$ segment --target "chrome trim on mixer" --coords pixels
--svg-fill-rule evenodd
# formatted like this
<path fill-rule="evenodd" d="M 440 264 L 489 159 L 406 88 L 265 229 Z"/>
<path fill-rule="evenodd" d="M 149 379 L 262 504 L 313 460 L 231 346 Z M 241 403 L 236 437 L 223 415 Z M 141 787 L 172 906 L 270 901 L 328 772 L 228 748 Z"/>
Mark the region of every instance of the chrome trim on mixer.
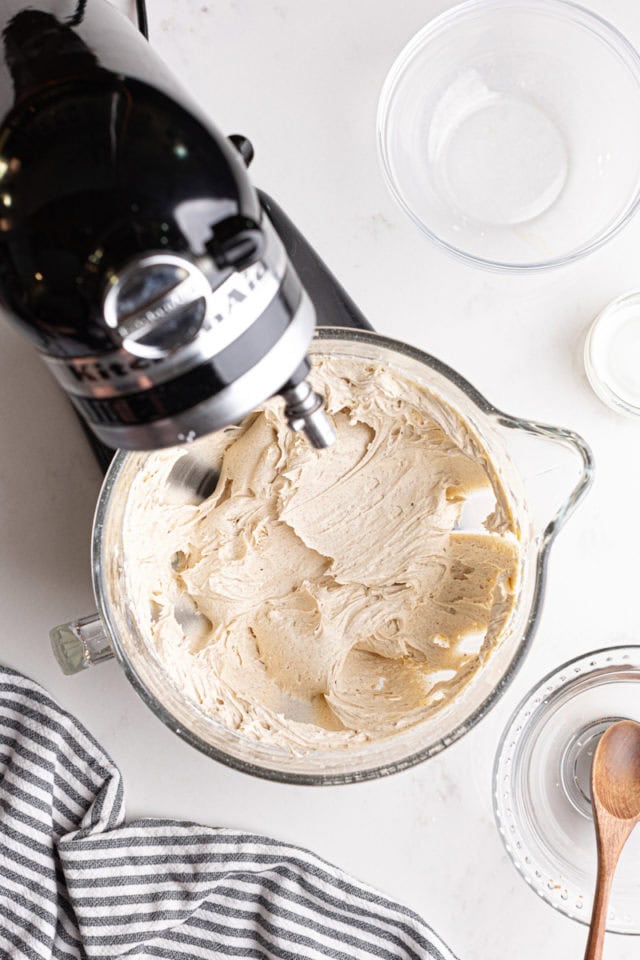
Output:
<path fill-rule="evenodd" d="M 105 323 L 118 334 L 126 351 L 135 356 L 152 359 L 163 359 L 176 349 L 162 343 L 161 327 L 170 316 L 184 307 L 195 306 L 202 300 L 206 310 L 202 319 L 203 325 L 212 312 L 210 299 L 229 283 L 230 278 L 214 291 L 200 266 L 187 258 L 167 253 L 155 253 L 133 258 L 121 269 L 111 276 L 102 305 Z M 164 268 L 172 273 L 172 281 L 165 277 L 160 287 L 134 308 L 123 309 L 123 300 L 126 304 L 128 284 L 151 277 L 155 268 Z M 229 319 L 230 311 L 227 303 L 224 316 L 219 314 L 222 322 Z M 158 342 L 145 342 L 154 332 L 159 333 Z M 185 333 L 186 341 L 194 338 Z"/>
<path fill-rule="evenodd" d="M 261 261 L 238 274 L 234 274 L 207 298 L 207 312 L 200 331 L 192 341 L 176 349 L 172 354 L 158 358 L 135 356 L 123 348 L 105 355 L 64 359 L 42 355 L 45 361 L 56 378 L 68 393 L 98 399 L 105 399 L 139 392 L 175 378 L 192 368 L 210 360 L 245 333 L 264 312 L 277 295 L 282 279 Z"/>
<path fill-rule="evenodd" d="M 315 311 L 307 294 L 303 292 L 299 308 L 283 335 L 252 369 L 206 400 L 169 418 L 133 425 L 118 425 L 92 424 L 92 429 L 103 442 L 114 448 L 150 450 L 184 443 L 240 420 L 272 395 L 291 376 L 303 357 L 312 338 L 315 325 Z"/>
<path fill-rule="evenodd" d="M 266 218 L 263 227 L 267 239 L 265 253 L 261 260 L 241 271 L 235 271 L 217 288 L 206 293 L 202 282 L 194 284 L 195 271 L 206 285 L 207 258 L 199 258 L 195 263 L 162 252 L 150 254 L 133 263 L 131 268 L 140 265 L 145 267 L 164 264 L 189 271 L 191 278 L 184 281 L 195 300 L 206 299 L 207 311 L 200 329 L 195 337 L 164 356 L 134 355 L 123 347 L 104 354 L 76 357 L 54 357 L 42 352 L 41 357 L 67 393 L 101 400 L 143 391 L 173 379 L 202 363 L 209 361 L 245 333 L 270 305 L 277 295 L 287 270 L 287 260 L 282 243 Z M 118 322 L 109 293 L 105 299 L 105 318 L 110 327 L 117 327 Z M 119 279 L 127 279 L 128 266 Z M 176 293 L 175 287 L 167 295 Z"/>

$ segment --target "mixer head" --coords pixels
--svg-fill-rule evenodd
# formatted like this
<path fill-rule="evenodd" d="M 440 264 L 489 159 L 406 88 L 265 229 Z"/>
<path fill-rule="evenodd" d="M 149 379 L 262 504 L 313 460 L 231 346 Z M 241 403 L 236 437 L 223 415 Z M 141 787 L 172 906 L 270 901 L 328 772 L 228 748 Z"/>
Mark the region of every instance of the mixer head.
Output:
<path fill-rule="evenodd" d="M 251 185 L 240 153 L 191 102 L 127 19 L 104 0 L 92 0 L 82 17 L 62 18 L 60 0 L 34 0 L 26 10 L 22 2 L 7 0 L 0 15 L 7 80 L 0 85 L 0 297 L 10 316 L 39 347 L 46 363 L 98 437 L 112 448 L 151 449 L 185 442 L 237 421 L 275 393 L 283 394 L 288 422 L 319 448 L 333 443 L 334 433 L 321 401 L 308 384 L 306 352 L 315 326 L 315 311 Z"/>

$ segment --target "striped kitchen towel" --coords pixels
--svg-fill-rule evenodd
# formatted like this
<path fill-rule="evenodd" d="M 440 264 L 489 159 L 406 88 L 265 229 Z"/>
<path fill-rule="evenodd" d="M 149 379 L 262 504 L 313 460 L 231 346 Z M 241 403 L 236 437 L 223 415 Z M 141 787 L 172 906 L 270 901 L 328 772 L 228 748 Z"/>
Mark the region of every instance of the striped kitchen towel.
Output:
<path fill-rule="evenodd" d="M 143 820 L 125 824 L 122 780 L 117 768 L 89 733 L 36 684 L 11 670 L 0 668 L 0 957 L 33 960 L 122 957 L 211 960 L 226 957 L 293 960 L 300 958 L 455 960 L 448 948 L 416 914 L 357 882 L 309 852 L 266 837 L 166 820 Z"/>

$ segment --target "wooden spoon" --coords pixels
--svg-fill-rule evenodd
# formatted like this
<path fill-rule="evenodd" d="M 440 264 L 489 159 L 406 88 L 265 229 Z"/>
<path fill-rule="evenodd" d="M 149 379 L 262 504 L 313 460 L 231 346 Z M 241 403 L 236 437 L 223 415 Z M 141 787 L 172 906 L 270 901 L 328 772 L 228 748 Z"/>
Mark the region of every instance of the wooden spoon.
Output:
<path fill-rule="evenodd" d="M 592 769 L 592 801 L 596 830 L 598 857 L 597 881 L 589 936 L 584 960 L 601 960 L 604 940 L 609 899 L 614 875 L 621 852 L 631 832 L 640 819 L 640 724 L 630 720 L 624 720 L 612 724 L 606 731 L 597 746 Z"/>

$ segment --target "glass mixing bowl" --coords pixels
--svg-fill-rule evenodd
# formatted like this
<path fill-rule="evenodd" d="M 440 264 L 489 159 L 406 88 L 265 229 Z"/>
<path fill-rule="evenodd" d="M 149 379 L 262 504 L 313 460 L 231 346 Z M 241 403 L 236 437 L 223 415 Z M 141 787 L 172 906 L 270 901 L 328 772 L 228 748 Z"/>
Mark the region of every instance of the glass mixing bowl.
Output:
<path fill-rule="evenodd" d="M 596 746 L 605 729 L 620 718 L 640 721 L 640 646 L 626 646 L 595 651 L 568 662 L 543 679 L 521 702 L 507 725 L 498 750 L 494 773 L 494 809 L 500 834 L 513 863 L 532 889 L 563 914 L 587 924 L 590 920 L 596 879 L 597 849 L 591 802 L 591 769 Z M 626 845 L 616 871 L 607 920 L 608 931 L 640 935 L 640 831 L 635 831 Z"/>
<path fill-rule="evenodd" d="M 369 332 L 326 328 L 317 330 L 311 355 L 353 357 L 364 361 L 385 364 L 437 394 L 464 419 L 488 453 L 510 503 L 518 528 L 521 546 L 519 588 L 512 616 L 491 656 L 453 701 L 422 723 L 378 742 L 296 756 L 281 748 L 247 738 L 207 716 L 173 686 L 139 632 L 131 611 L 123 574 L 126 559 L 122 550 L 122 529 L 131 482 L 149 453 L 118 453 L 107 475 L 96 511 L 92 549 L 94 587 L 100 615 L 53 629 L 53 648 L 64 671 L 72 673 L 115 654 L 132 684 L 151 709 L 177 734 L 209 756 L 244 771 L 275 780 L 307 784 L 348 783 L 387 775 L 429 758 L 460 738 L 480 720 L 503 693 L 528 650 L 539 615 L 548 548 L 565 520 L 587 490 L 592 476 L 591 453 L 582 439 L 572 432 L 517 419 L 499 412 L 456 372 L 416 348 Z"/>
<path fill-rule="evenodd" d="M 527 270 L 564 264 L 587 254 L 611 238 L 632 216 L 640 200 L 640 56 L 624 37 L 601 17 L 565 0 L 470 0 L 435 18 L 410 41 L 391 68 L 380 96 L 377 126 L 379 151 L 386 182 L 398 203 L 425 234 L 457 256 L 486 267 Z"/>

